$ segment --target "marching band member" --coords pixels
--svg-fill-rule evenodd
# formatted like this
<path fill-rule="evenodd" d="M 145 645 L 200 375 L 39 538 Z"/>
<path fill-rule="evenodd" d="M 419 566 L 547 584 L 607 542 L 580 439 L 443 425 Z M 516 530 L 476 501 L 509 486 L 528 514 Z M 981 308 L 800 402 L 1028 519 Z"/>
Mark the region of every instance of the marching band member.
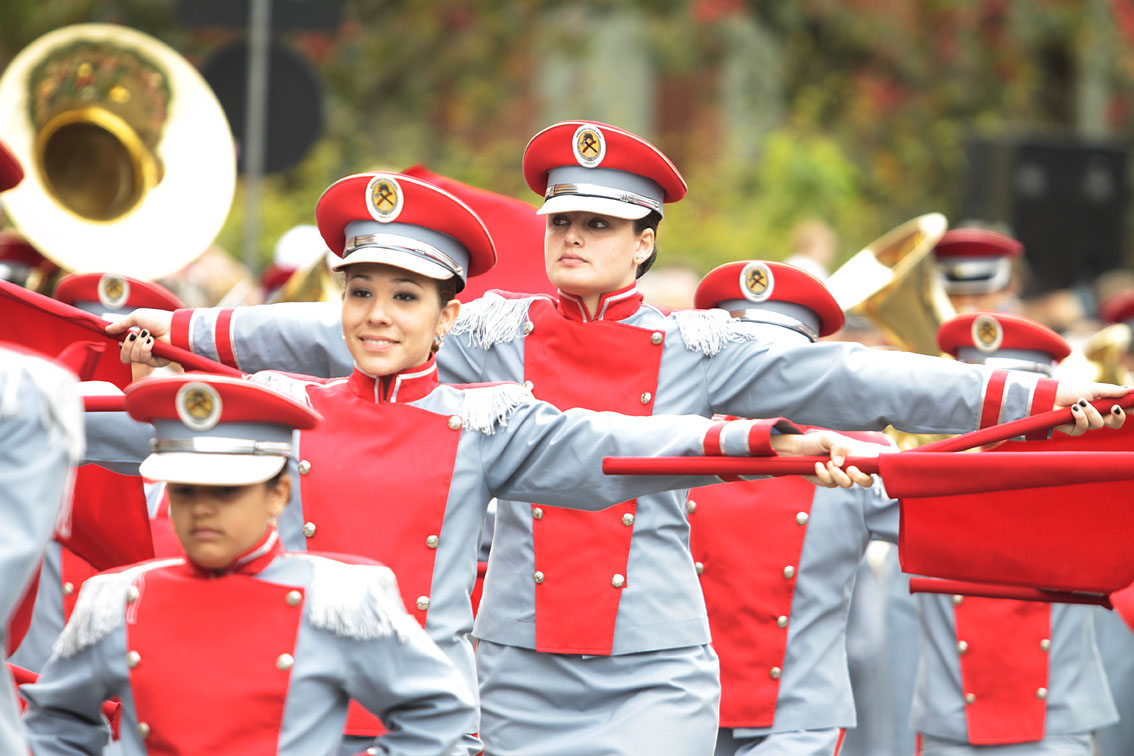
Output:
<path fill-rule="evenodd" d="M 990 230 L 978 228 L 957 228 L 946 231 L 933 250 L 938 275 L 951 302 L 958 312 L 965 313 L 975 311 L 1011 309 L 1008 305 L 1015 297 L 1014 267 L 1024 252 L 1023 244 L 1012 237 Z"/>
<path fill-rule="evenodd" d="M 510 380 L 528 382 L 536 396 L 564 409 L 576 407 L 641 415 L 664 413 L 758 417 L 779 415 L 839 428 L 877 428 L 891 423 L 913 432 L 959 432 L 974 429 L 983 413 L 1010 419 L 1030 414 L 1036 380 L 911 354 L 875 353 L 848 343 L 784 344 L 733 321 L 723 312 L 664 313 L 643 303 L 634 283 L 656 257 L 655 239 L 665 203 L 680 200 L 687 188 L 675 166 L 654 146 L 627 131 L 601 124 L 573 121 L 553 125 L 536 135 L 525 150 L 523 170 L 530 187 L 546 199 L 545 265 L 559 297 L 486 296 L 468 305 L 439 356 L 443 379 L 457 381 Z M 526 496 L 499 503 L 493 548 L 476 625 L 482 700 L 482 736 L 493 755 L 573 753 L 580 739 L 610 752 L 711 753 L 717 725 L 718 673 L 698 581 L 689 552 L 683 494 L 667 493 L 593 514 L 534 508 Z M 116 328 L 139 325 L 178 344 L 248 370 L 265 367 L 331 374 L 344 368 L 334 313 L 324 307 L 295 306 L 182 311 L 169 316 L 139 314 Z M 1118 386 L 1061 384 L 1057 402 L 1124 394 Z M 1075 432 L 1105 424 L 1098 412 L 1083 410 Z"/>
<path fill-rule="evenodd" d="M 145 562 L 93 577 L 84 585 L 74 612 L 38 682 L 21 688 L 28 705 L 24 718 L 35 754 L 100 754 L 106 736 L 100 713 L 101 702 L 116 694 L 122 700 L 122 737 L 127 753 L 250 753 L 307 755 L 330 752 L 340 740 L 349 700 L 357 700 L 388 723 L 384 754 L 446 755 L 475 718 L 471 699 L 455 667 L 404 611 L 391 570 L 376 563 L 350 564 L 314 554 L 286 554 L 274 524 L 290 496 L 293 430 L 314 428 L 320 417 L 306 405 L 262 386 L 238 379 L 192 375 L 149 378 L 128 387 L 125 407 L 134 419 L 154 424 L 154 449 L 139 468 L 144 477 L 169 482 L 172 523 L 186 556 Z"/>
<path fill-rule="evenodd" d="M 819 489 L 797 478 L 784 478 L 717 485 L 690 491 L 691 550 L 705 596 L 713 642 L 721 664 L 721 719 L 715 756 L 831 756 L 838 752 L 844 730 L 855 725 L 855 711 L 848 670 L 846 638 L 849 605 L 857 568 L 872 537 L 897 541 L 898 509 L 877 480 L 872 487 L 843 490 Z M 722 265 L 703 277 L 694 300 L 699 309 L 718 308 L 747 323 L 762 324 L 772 339 L 812 341 L 840 330 L 844 319 L 838 304 L 820 281 L 792 265 L 766 261 L 742 261 Z M 883 433 L 859 433 L 855 437 L 885 445 L 892 443 Z M 767 282 L 757 296 L 744 283 L 751 275 Z"/>
<path fill-rule="evenodd" d="M 917 681 L 910 719 L 919 736 L 922 756 L 966 756 L 972 754 L 1027 754 L 1031 756 L 1090 756 L 1092 731 L 1118 720 L 1095 641 L 1094 612 L 1084 605 L 1051 604 L 988 598 L 918 594 L 921 639 Z M 1016 316 L 992 312 L 964 314 L 942 325 L 937 335 L 940 349 L 964 362 L 994 364 L 1014 370 L 1049 375 L 1056 364 L 1070 353 L 1070 347 L 1058 334 L 1039 324 Z"/>
<path fill-rule="evenodd" d="M 489 269 L 494 261 L 492 240 L 477 216 L 456 198 L 424 181 L 396 174 L 360 174 L 337 181 L 323 194 L 317 209 L 318 225 L 347 279 L 342 309 L 343 337 L 356 365 L 351 377 L 324 383 L 292 379 L 277 373 L 257 377 L 306 396 L 325 418 L 319 428 L 299 433 L 296 494 L 279 522 L 287 546 L 376 557 L 396 571 L 409 610 L 465 673 L 471 690 L 477 688 L 471 643 L 472 615 L 469 597 L 475 579 L 479 536 L 489 499 L 495 496 L 579 509 L 602 509 L 642 493 L 686 486 L 705 478 L 606 476 L 600 472 L 603 455 L 700 454 L 707 446 L 738 453 L 772 453 L 773 449 L 839 453 L 833 440 L 771 433 L 773 422 L 715 423 L 700 417 L 625 417 L 611 413 L 563 412 L 533 398 L 529 389 L 516 383 L 465 388 L 439 385 L 432 351 L 456 320 L 460 305 L 453 297 L 467 278 Z M 124 344 L 125 357 L 150 362 L 153 337 L 144 332 Z M 869 476 L 824 467 L 816 473 L 824 484 L 870 482 Z M 535 567 L 525 576 L 539 584 L 543 577 Z M 470 751 L 479 751 L 481 745 L 470 737 Z M 365 726 L 348 724 L 351 735 Z M 644 505 L 642 518 L 656 516 Z M 628 517 L 621 509 L 606 517 Z"/>

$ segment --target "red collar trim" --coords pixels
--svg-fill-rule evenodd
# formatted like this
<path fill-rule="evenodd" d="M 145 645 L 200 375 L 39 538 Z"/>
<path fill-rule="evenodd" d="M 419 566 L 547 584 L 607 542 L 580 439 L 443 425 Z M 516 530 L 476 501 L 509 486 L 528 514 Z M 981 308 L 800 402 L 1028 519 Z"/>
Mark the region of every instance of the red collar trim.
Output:
<path fill-rule="evenodd" d="M 278 556 L 284 552 L 283 546 L 275 526 L 270 526 L 263 536 L 249 549 L 237 557 L 229 567 L 221 571 L 207 569 L 199 567 L 190 560 L 186 560 L 189 567 L 201 576 L 214 577 L 231 574 L 252 575 L 258 574 L 264 569 Z"/>
<path fill-rule="evenodd" d="M 378 403 L 404 403 L 416 401 L 428 395 L 438 384 L 436 359 L 431 356 L 427 362 L 415 367 L 407 369 L 385 380 L 365 373 L 356 366 L 348 381 L 352 391 L 361 398 Z"/>
<path fill-rule="evenodd" d="M 644 297 L 637 289 L 636 282 L 632 282 L 628 287 L 603 294 L 599 299 L 596 308 L 597 312 L 592 316 L 587 310 L 580 297 L 560 291 L 558 291 L 560 312 L 568 319 L 583 322 L 589 322 L 593 320 L 623 320 L 632 316 L 640 309 Z"/>

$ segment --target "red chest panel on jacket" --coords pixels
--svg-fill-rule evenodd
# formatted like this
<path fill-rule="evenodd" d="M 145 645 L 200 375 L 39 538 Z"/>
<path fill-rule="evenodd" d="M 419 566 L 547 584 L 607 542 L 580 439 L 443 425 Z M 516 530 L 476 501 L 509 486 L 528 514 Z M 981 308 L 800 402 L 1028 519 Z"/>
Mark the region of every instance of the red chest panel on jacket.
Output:
<path fill-rule="evenodd" d="M 773 725 L 798 569 L 816 487 L 795 476 L 774 479 L 719 485 L 693 490 L 689 496 L 697 505 L 691 516 L 691 551 L 699 566 L 714 646 L 721 660 L 721 725 L 727 727 L 764 727 Z"/>
<path fill-rule="evenodd" d="M 67 548 L 61 545 L 60 549 L 61 565 L 61 590 L 64 622 L 69 620 L 78 597 L 81 585 L 90 577 L 100 572 L 88 562 L 72 552 Z"/>
<path fill-rule="evenodd" d="M 314 525 L 314 534 L 306 539 L 310 550 L 359 555 L 382 562 L 395 572 L 405 606 L 424 628 L 428 612 L 418 600 L 430 596 L 436 550 L 430 536 L 440 537 L 461 433 L 448 428 L 448 417 L 404 404 L 379 404 L 355 396 L 345 383 L 310 393 L 313 406 L 325 417 L 317 430 L 301 433 L 299 454 L 310 466 L 308 474 L 301 476 L 302 502 L 305 522 Z M 354 735 L 379 735 L 385 731 L 379 720 L 356 703 L 351 701 L 345 732 Z"/>
<path fill-rule="evenodd" d="M 378 404 L 355 397 L 345 385 L 331 387 L 327 393 L 312 392 L 312 404 L 325 418 L 316 430 L 301 433 L 299 456 L 310 465 L 308 474 L 300 475 L 304 521 L 314 525 L 314 533 L 307 538 L 308 550 L 359 555 L 384 563 L 395 572 L 408 611 L 424 626 L 427 612 L 417 608 L 417 600 L 430 594 L 436 550 L 426 543 L 430 535 L 440 537 L 461 432 L 448 428 L 448 417 L 404 404 Z"/>
<path fill-rule="evenodd" d="M 977 745 L 1006 744 L 1039 740 L 1044 737 L 1051 629 L 1051 605 L 1042 603 L 966 596 L 954 611 L 959 654 L 963 693 L 974 697 L 965 707 L 970 744 Z"/>
<path fill-rule="evenodd" d="M 635 513 L 635 500 L 596 513 L 541 506 L 542 517 L 533 518 L 535 566 L 544 579 L 535 586 L 535 602 L 537 649 L 541 652 L 610 654 L 621 593 L 633 578 L 626 569 L 634 527 L 623 524 L 623 515 Z M 608 321 L 581 323 L 567 320 L 552 309 L 532 307 L 534 330 L 525 340 L 525 378 L 533 383 L 533 395 L 562 409 L 581 408 L 641 416 L 652 413 L 663 346 L 652 342 L 653 331 Z M 616 588 L 617 576 L 624 582 Z"/>
<path fill-rule="evenodd" d="M 290 607 L 285 597 L 294 587 L 272 584 L 239 574 L 212 580 L 191 576 L 184 566 L 149 571 L 139 580 L 140 598 L 127 608 L 127 649 L 138 654 L 137 663 L 128 674 L 139 722 L 145 722 L 151 728 L 145 743 L 149 756 L 196 756 L 214 753 L 238 753 L 248 756 L 276 756 L 290 676 L 290 664 L 279 664 L 280 656 L 293 655 L 304 603 Z"/>

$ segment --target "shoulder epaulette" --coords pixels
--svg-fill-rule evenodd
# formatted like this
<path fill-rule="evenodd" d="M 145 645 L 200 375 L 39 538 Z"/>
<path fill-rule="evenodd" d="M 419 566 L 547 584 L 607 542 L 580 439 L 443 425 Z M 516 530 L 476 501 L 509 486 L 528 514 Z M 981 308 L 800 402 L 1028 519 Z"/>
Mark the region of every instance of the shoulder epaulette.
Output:
<path fill-rule="evenodd" d="M 757 329 L 749 328 L 743 323 L 732 318 L 723 310 L 713 309 L 711 310 L 685 310 L 674 312 L 672 317 L 677 321 L 682 339 L 688 349 L 709 356 L 715 356 L 729 343 L 758 339 Z"/>
<path fill-rule="evenodd" d="M 462 306 L 456 323 L 451 331 L 455 335 L 468 334 L 473 345 L 483 349 L 487 349 L 498 343 L 512 341 L 521 336 L 530 306 L 539 297 L 507 298 L 492 292 L 487 292 L 482 296 Z"/>
<path fill-rule="evenodd" d="M 16 416 L 21 410 L 19 392 L 21 385 L 27 384 L 34 388 L 41 396 L 40 424 L 48 430 L 51 440 L 65 444 L 69 458 L 75 463 L 82 458 L 85 447 L 83 408 L 79 396 L 78 381 L 75 375 L 50 361 L 14 350 L 5 350 L 0 363 L 0 389 L 0 419 Z"/>
<path fill-rule="evenodd" d="M 416 622 L 407 612 L 402 601 L 394 574 L 389 568 L 378 564 L 352 564 L 313 554 L 294 553 L 287 556 L 308 561 L 312 567 L 312 579 L 307 601 L 307 619 L 312 626 L 344 638 L 359 640 L 370 640 L 393 636 L 400 642 L 405 641 Z"/>
<path fill-rule="evenodd" d="M 312 385 L 323 385 L 323 381 L 304 380 L 280 371 L 264 370 L 247 376 L 248 380 L 267 387 L 309 407 L 311 406 L 310 399 L 305 388 Z"/>
<path fill-rule="evenodd" d="M 120 571 L 99 574 L 91 577 L 83 583 L 73 611 L 63 631 L 53 645 L 53 652 L 63 657 L 69 657 L 99 642 L 116 629 L 124 624 L 127 604 L 139 596 L 132 596 L 131 587 L 140 592 L 145 572 L 184 562 L 181 558 L 146 561 Z"/>
<path fill-rule="evenodd" d="M 496 432 L 497 427 L 506 426 L 510 416 L 521 405 L 534 401 L 534 397 L 530 389 L 523 385 L 512 383 L 496 384 L 462 389 L 463 398 L 459 413 L 464 428 L 491 435 Z"/>

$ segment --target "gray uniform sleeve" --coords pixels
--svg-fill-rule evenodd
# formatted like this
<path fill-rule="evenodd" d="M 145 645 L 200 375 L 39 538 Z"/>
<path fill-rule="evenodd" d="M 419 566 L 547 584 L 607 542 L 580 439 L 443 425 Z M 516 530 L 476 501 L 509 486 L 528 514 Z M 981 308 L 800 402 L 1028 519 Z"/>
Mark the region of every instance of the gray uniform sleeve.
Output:
<path fill-rule="evenodd" d="M 35 684 L 21 686 L 21 693 L 28 705 L 24 717 L 31 747 L 36 756 L 48 756 L 82 754 L 89 756 L 100 756 L 111 732 L 101 716 L 101 703 L 116 694 L 106 684 L 100 669 L 99 657 L 105 645 L 122 636 L 121 629 L 107 638 L 68 657 L 53 655 Z"/>
<path fill-rule="evenodd" d="M 189 326 L 189 348 L 194 352 L 215 360 L 221 360 L 223 349 L 230 349 L 236 364 L 232 366 L 249 373 L 268 369 L 326 378 L 347 375 L 352 371 L 353 361 L 342 337 L 341 306 L 338 302 L 297 302 L 238 307 L 228 311 L 218 308 L 202 308 L 193 310 Z M 229 318 L 224 332 L 218 334 L 218 322 L 222 322 L 222 314 Z"/>
<path fill-rule="evenodd" d="M 913 433 L 962 433 L 977 429 L 990 370 L 941 358 L 894 351 L 871 350 L 861 345 L 837 342 L 795 344 L 754 339 L 729 343 L 718 353 L 703 360 L 707 384 L 714 411 L 744 417 L 785 416 L 796 422 L 849 430 L 880 429 L 888 425 Z M 1002 421 L 1027 416 L 1036 378 L 1013 371 L 1008 379 L 999 416 Z"/>
<path fill-rule="evenodd" d="M 600 467 L 604 456 L 683 456 L 704 454 L 703 438 L 714 422 L 697 416 L 666 416 L 630 417 L 615 413 L 572 409 L 562 412 L 548 403 L 533 400 L 520 404 L 503 426 L 484 436 L 481 445 L 482 463 L 491 493 L 500 498 L 595 511 L 649 493 L 717 483 L 714 477 L 605 475 Z M 748 422 L 742 421 L 735 426 L 746 433 Z"/>
<path fill-rule="evenodd" d="M 371 640 L 343 640 L 347 674 L 345 692 L 381 719 L 389 732 L 376 741 L 377 752 L 391 756 L 436 756 L 450 753 L 465 733 L 474 732 L 477 728 L 474 704 L 464 677 L 419 626 L 408 627 L 404 640 L 388 637 Z"/>
<path fill-rule="evenodd" d="M 86 430 L 87 448 L 83 463 L 95 464 L 120 474 L 137 476 L 139 465 L 150 452 L 150 444 L 154 434 L 152 424 L 135 421 L 126 412 L 87 412 L 86 417 Z"/>

